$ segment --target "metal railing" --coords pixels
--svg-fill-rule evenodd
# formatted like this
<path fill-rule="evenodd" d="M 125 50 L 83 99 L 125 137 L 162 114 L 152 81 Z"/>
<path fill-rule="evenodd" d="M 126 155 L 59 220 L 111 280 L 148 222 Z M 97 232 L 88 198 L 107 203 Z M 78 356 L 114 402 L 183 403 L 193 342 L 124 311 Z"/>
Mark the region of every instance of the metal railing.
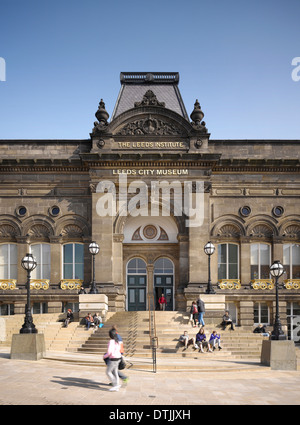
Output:
<path fill-rule="evenodd" d="M 148 299 L 149 319 L 149 330 L 150 346 L 152 350 L 153 372 L 156 373 L 157 369 L 156 355 L 156 351 L 158 347 L 158 338 L 156 332 L 155 306 L 154 297 L 153 295 L 148 295 Z"/>

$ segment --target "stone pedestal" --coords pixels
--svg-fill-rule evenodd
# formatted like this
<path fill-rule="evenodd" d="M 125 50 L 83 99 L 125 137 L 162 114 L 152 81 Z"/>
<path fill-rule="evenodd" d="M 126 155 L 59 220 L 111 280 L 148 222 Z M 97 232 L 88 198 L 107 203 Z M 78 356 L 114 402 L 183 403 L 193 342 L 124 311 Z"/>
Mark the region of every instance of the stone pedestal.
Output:
<path fill-rule="evenodd" d="M 6 341 L 6 321 L 5 319 L 0 317 L 0 341 Z"/>
<path fill-rule="evenodd" d="M 289 340 L 282 341 L 272 340 L 264 340 L 262 343 L 261 359 L 261 363 L 267 366 L 271 366 L 271 369 L 276 370 L 297 370 L 297 359 L 294 342 Z"/>
<path fill-rule="evenodd" d="M 45 351 L 45 347 L 44 334 L 40 334 L 13 334 L 12 339 L 10 358 L 12 359 L 29 360 L 39 360 L 43 358 Z"/>
<path fill-rule="evenodd" d="M 98 312 L 103 319 L 105 317 L 108 310 L 108 297 L 104 294 L 80 294 L 79 297 L 79 320 L 80 320 L 85 317 L 90 313 L 93 315 Z"/>

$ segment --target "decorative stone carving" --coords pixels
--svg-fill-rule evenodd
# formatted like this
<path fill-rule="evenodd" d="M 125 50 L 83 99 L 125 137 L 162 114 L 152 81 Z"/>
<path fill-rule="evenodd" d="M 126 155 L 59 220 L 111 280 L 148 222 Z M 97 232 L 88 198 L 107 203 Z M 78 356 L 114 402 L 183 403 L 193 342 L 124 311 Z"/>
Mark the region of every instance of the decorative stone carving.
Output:
<path fill-rule="evenodd" d="M 217 233 L 217 237 L 218 236 L 226 238 L 238 238 L 241 234 L 240 229 L 236 226 L 232 224 L 227 224 L 223 226 L 222 226 Z"/>
<path fill-rule="evenodd" d="M 128 123 L 116 134 L 121 135 L 127 135 L 125 136 L 132 135 L 181 135 L 181 130 L 175 125 L 156 118 L 149 117 L 147 118 L 138 120 Z"/>
<path fill-rule="evenodd" d="M 192 123 L 191 123 L 194 128 L 194 129 L 199 130 L 205 132 L 207 132 L 207 130 L 205 126 L 207 124 L 202 120 L 204 116 L 203 110 L 202 112 L 200 104 L 197 98 L 196 101 L 194 105 L 194 108 L 190 116 Z"/>
<path fill-rule="evenodd" d="M 258 224 L 260 225 L 255 226 L 250 233 L 250 236 L 260 238 L 268 238 L 272 237 L 273 233 L 272 229 L 266 225 L 262 224 Z"/>
<path fill-rule="evenodd" d="M 33 226 L 32 226 L 28 232 L 28 235 L 35 238 L 48 238 L 50 233 L 47 227 L 42 224 L 37 224 Z"/>
<path fill-rule="evenodd" d="M 300 239 L 300 226 L 296 225 L 289 225 L 291 226 L 287 226 L 283 233 L 283 236 L 287 238 L 294 239 Z"/>
<path fill-rule="evenodd" d="M 135 107 L 146 106 L 154 106 L 165 107 L 165 103 L 163 102 L 159 102 L 156 96 L 153 92 L 152 90 L 148 90 L 143 97 L 143 100 L 139 102 L 135 102 L 134 105 Z"/>
<path fill-rule="evenodd" d="M 61 233 L 63 235 L 61 236 L 76 237 L 81 237 L 83 236 L 83 232 L 81 228 L 78 226 L 74 224 L 70 224 L 65 226 Z"/>
<path fill-rule="evenodd" d="M 108 125 L 108 121 L 109 115 L 105 108 L 105 104 L 103 101 L 103 99 L 102 98 L 99 104 L 97 112 L 95 114 L 96 117 L 99 122 L 94 122 L 94 127 L 92 131 L 92 134 L 96 135 L 99 131 L 100 133 L 104 131 Z"/>
<path fill-rule="evenodd" d="M 0 228 L 0 238 L 9 238 L 13 239 L 17 235 L 17 231 L 12 225 L 8 224 L 3 224 Z"/>

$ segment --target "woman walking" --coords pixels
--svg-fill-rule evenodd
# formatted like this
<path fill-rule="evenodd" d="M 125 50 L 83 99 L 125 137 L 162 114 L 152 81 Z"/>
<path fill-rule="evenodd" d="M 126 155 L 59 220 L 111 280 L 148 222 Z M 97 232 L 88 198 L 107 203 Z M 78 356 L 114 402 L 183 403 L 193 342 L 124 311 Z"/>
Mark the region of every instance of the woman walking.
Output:
<path fill-rule="evenodd" d="M 118 337 L 115 329 L 111 329 L 109 332 L 110 340 L 108 344 L 108 348 L 106 354 L 104 354 L 103 358 L 106 362 L 107 366 L 106 373 L 112 383 L 112 388 L 108 391 L 119 391 L 120 386 L 119 383 L 118 368 L 121 358 L 120 346 Z"/>

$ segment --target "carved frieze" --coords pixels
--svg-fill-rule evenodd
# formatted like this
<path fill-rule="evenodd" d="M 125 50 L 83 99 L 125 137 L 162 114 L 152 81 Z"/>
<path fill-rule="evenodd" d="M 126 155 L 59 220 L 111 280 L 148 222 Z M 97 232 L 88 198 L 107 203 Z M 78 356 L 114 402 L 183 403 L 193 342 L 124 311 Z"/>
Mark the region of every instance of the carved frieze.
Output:
<path fill-rule="evenodd" d="M 137 135 L 171 135 L 175 136 L 182 135 L 181 129 L 172 123 L 168 123 L 161 119 L 149 117 L 145 118 L 136 120 L 125 125 L 117 134 L 118 135 L 128 136 Z"/>

